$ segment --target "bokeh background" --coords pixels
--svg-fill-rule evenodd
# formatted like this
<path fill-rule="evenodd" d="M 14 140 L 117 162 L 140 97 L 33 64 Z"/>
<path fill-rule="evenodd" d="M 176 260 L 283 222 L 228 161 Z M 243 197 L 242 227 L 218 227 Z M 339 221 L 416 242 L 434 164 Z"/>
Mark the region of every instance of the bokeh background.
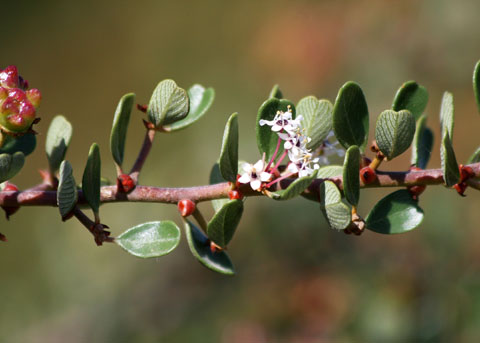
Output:
<path fill-rule="evenodd" d="M 74 220 L 62 224 L 57 208 L 23 208 L 8 222 L 2 218 L 0 228 L 10 241 L 0 246 L 0 342 L 464 342 L 480 340 L 480 266 L 479 193 L 468 189 L 466 200 L 442 187 L 431 187 L 419 201 L 427 214 L 421 227 L 406 235 L 386 236 L 368 232 L 357 238 L 328 229 L 317 204 L 300 199 L 283 203 L 258 198 L 247 200 L 245 215 L 228 250 L 238 271 L 234 278 L 217 275 L 202 267 L 191 255 L 184 239 L 173 253 L 160 259 L 140 260 L 111 245 L 96 247 L 89 233 Z M 259 158 L 254 137 L 255 114 L 274 83 L 279 83 L 286 97 L 296 101 L 310 94 L 333 101 L 340 86 L 349 79 L 361 83 L 367 98 L 372 122 L 381 111 L 389 107 L 398 86 L 413 78 L 430 90 L 429 124 L 439 137 L 439 102 L 445 89 L 454 93 L 456 108 L 455 145 L 459 162 L 464 162 L 477 146 L 480 123 L 473 96 L 471 77 L 474 64 L 480 57 L 480 2 L 436 0 L 276 1 L 64 1 L 1 1 L 0 68 L 13 64 L 43 95 L 38 147 L 14 182 L 24 189 L 40 181 L 37 169 L 47 166 L 43 145 L 48 124 L 55 114 L 65 114 L 75 127 L 68 155 L 79 181 L 91 142 L 100 143 L 104 176 L 113 179 L 115 173 L 108 146 L 111 122 L 118 99 L 127 92 L 136 92 L 138 103 L 147 103 L 157 81 L 172 77 L 184 89 L 197 82 L 216 89 L 216 100 L 210 112 L 197 125 L 172 135 L 159 135 L 140 180 L 142 184 L 165 186 L 192 186 L 206 183 L 211 167 L 219 153 L 224 124 L 230 113 L 239 111 L 241 158 L 254 162 Z M 115 204 L 102 207 L 102 217 L 116 235 L 138 223 L 166 218 L 181 222 L 173 206 L 154 204 Z M 129 131 L 126 164 L 132 164 L 143 139 L 142 115 L 136 111 Z M 361 192 L 361 211 L 365 216 L 376 201 L 390 191 L 370 190 Z M 393 170 L 408 169 L 409 153 L 381 167 Z M 431 167 L 440 166 L 437 140 L 432 154 Z M 211 215 L 208 203 L 201 207 Z"/>

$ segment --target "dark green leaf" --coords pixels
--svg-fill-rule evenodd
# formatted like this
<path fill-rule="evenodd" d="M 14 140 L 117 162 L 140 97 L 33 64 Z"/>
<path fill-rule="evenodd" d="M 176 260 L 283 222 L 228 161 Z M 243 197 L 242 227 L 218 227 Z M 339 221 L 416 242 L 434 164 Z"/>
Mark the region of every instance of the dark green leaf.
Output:
<path fill-rule="evenodd" d="M 414 81 L 408 81 L 403 84 L 398 90 L 393 101 L 392 108 L 393 111 L 407 110 L 411 112 L 416 121 L 422 114 L 426 107 L 428 100 L 428 93 L 425 87 L 419 85 Z"/>
<path fill-rule="evenodd" d="M 324 181 L 320 186 L 320 206 L 323 213 L 325 217 L 331 228 L 339 230 L 342 230 L 349 226 L 351 222 L 351 210 L 346 204 L 341 201 L 341 194 L 336 185 L 331 181 Z"/>
<path fill-rule="evenodd" d="M 441 105 L 440 114 L 440 119 L 442 130 L 442 138 L 446 132 L 448 132 L 451 143 L 453 143 L 454 118 L 454 111 L 453 96 L 450 92 L 445 92 L 443 96 Z"/>
<path fill-rule="evenodd" d="M 176 131 L 187 127 L 198 121 L 202 116 L 206 113 L 213 103 L 215 96 L 215 92 L 213 88 L 208 88 L 206 89 L 202 86 L 198 84 L 195 84 L 187 91 L 190 102 L 190 107 L 188 115 L 184 119 L 180 120 L 168 125 L 163 126 L 164 131 Z"/>
<path fill-rule="evenodd" d="M 219 164 L 217 162 L 212 168 L 210 174 L 209 184 L 216 184 L 220 183 L 227 182 L 222 176 L 220 172 Z M 219 210 L 230 200 L 226 198 L 224 199 L 215 199 L 211 201 L 213 207 L 216 213 Z"/>
<path fill-rule="evenodd" d="M 460 174 L 458 165 L 456 159 L 452 144 L 448 132 L 445 132 L 442 142 L 441 147 L 441 161 L 442 169 L 444 176 L 444 181 L 448 187 L 452 187 L 460 181 Z"/>
<path fill-rule="evenodd" d="M 280 89 L 278 84 L 274 85 L 269 95 L 269 98 L 273 98 L 282 99 L 283 97 L 283 95 Z"/>
<path fill-rule="evenodd" d="M 11 154 L 18 152 L 22 152 L 26 157 L 30 154 L 35 150 L 36 146 L 36 135 L 33 133 L 27 133 L 18 137 L 14 137 L 9 135 L 3 135 L 5 136 L 3 144 L 0 150 L 0 154 L 6 153 Z"/>
<path fill-rule="evenodd" d="M 470 157 L 467 162 L 467 164 L 477 163 L 480 162 L 480 146 Z"/>
<path fill-rule="evenodd" d="M 148 117 L 151 123 L 153 123 L 157 128 L 166 125 L 179 121 L 186 117 L 189 111 L 189 99 L 186 91 L 176 85 L 176 83 L 172 80 L 164 80 L 159 83 L 155 89 L 150 100 L 147 111 Z"/>
<path fill-rule="evenodd" d="M 64 160 L 60 165 L 59 176 L 59 181 L 57 193 L 57 203 L 62 219 L 65 219 L 67 216 L 73 209 L 77 203 L 78 197 L 77 189 L 75 180 L 74 180 L 72 167 L 68 161 Z"/>
<path fill-rule="evenodd" d="M 174 222 L 170 221 L 158 221 L 154 222 L 147 222 L 131 228 L 124 232 L 114 240 L 117 244 L 131 254 L 138 257 L 145 258 L 159 257 L 167 254 L 174 250 L 178 246 L 180 239 L 180 230 Z"/>
<path fill-rule="evenodd" d="M 360 147 L 361 151 L 364 151 L 368 139 L 369 119 L 368 109 L 365 97 L 362 90 L 358 84 L 351 81 L 343 85 L 338 94 L 335 103 L 333 111 L 333 127 L 336 137 L 341 144 L 346 148 L 352 145 L 356 145 Z"/>
<path fill-rule="evenodd" d="M 217 212 L 215 214 L 207 225 L 207 234 L 210 239 L 218 245 L 223 248 L 230 242 L 239 223 L 243 212 L 243 200 L 230 200 Z"/>
<path fill-rule="evenodd" d="M 303 116 L 302 124 L 304 130 L 303 134 L 311 138 L 311 141 L 307 144 L 307 148 L 314 150 L 320 146 L 327 137 L 332 128 L 333 106 L 329 100 L 319 100 L 313 96 L 309 96 L 300 100 L 296 109 L 298 114 Z"/>
<path fill-rule="evenodd" d="M 291 106 L 292 114 L 292 118 L 295 118 L 295 107 L 289 100 L 272 98 L 263 103 L 259 109 L 256 122 L 256 133 L 257 143 L 261 156 L 265 152 L 267 162 L 272 157 L 276 149 L 279 137 L 278 137 L 277 133 L 272 131 L 270 126 L 266 125 L 260 126 L 260 121 L 261 119 L 269 121 L 273 120 L 278 111 L 287 112 L 288 110 L 288 106 Z M 283 144 L 281 144 L 279 151 L 279 156 L 283 151 Z"/>
<path fill-rule="evenodd" d="M 379 233 L 386 234 L 394 234 L 403 233 L 414 229 L 419 226 L 423 219 L 424 215 L 423 210 L 418 206 L 417 201 L 413 200 L 411 195 L 408 190 L 403 189 L 392 193 L 381 199 L 374 207 L 368 215 L 366 219 L 366 225 L 369 230 Z"/>
<path fill-rule="evenodd" d="M 344 165 L 343 170 L 343 183 L 344 193 L 347 200 L 350 204 L 355 206 L 358 204 L 360 193 L 360 181 L 359 177 L 360 155 L 360 149 L 354 145 L 350 146 L 346 152 Z"/>
<path fill-rule="evenodd" d="M 310 176 L 306 176 L 298 178 L 289 185 L 286 189 L 273 192 L 267 192 L 267 196 L 273 199 L 278 200 L 288 200 L 293 198 L 299 195 L 306 190 L 315 179 L 317 175 L 316 169 Z"/>
<path fill-rule="evenodd" d="M 228 181 L 235 182 L 237 177 L 238 169 L 238 142 L 239 138 L 238 129 L 238 124 L 237 113 L 232 114 L 227 122 L 224 132 L 221 151 L 219 161 L 219 167 L 223 178 Z"/>
<path fill-rule="evenodd" d="M 82 186 L 83 194 L 89 205 L 95 213 L 98 213 L 100 202 L 101 164 L 99 146 L 95 143 L 93 143 L 89 151 L 87 163 L 83 175 L 82 182 Z"/>
<path fill-rule="evenodd" d="M 20 171 L 24 164 L 25 160 L 24 154 L 21 152 L 17 152 L 13 154 L 0 154 L 0 183 L 9 180 L 14 176 Z"/>
<path fill-rule="evenodd" d="M 63 161 L 72 136 L 72 126 L 65 117 L 61 115 L 57 115 L 52 121 L 48 130 L 46 141 L 46 151 L 49 164 L 51 172 L 54 173 L 58 170 L 61 163 Z"/>
<path fill-rule="evenodd" d="M 380 114 L 376 122 L 375 137 L 378 147 L 383 154 L 390 160 L 406 151 L 409 147 L 413 139 L 415 132 L 415 120 L 412 114 L 408 111 L 404 110 L 397 112 L 390 110 L 386 110 Z"/>
<path fill-rule="evenodd" d="M 210 248 L 210 241 L 206 235 L 192 223 L 189 221 L 185 221 L 185 230 L 189 247 L 195 258 L 202 264 L 208 268 L 219 273 L 227 275 L 232 275 L 235 273 L 233 265 L 228 255 L 225 251 L 212 252 Z"/>
<path fill-rule="evenodd" d="M 429 161 L 433 144 L 433 133 L 426 125 L 426 116 L 422 115 L 417 121 L 416 129 L 412 145 L 412 153 L 411 164 L 421 169 L 425 169 Z"/>
<path fill-rule="evenodd" d="M 473 85 L 474 93 L 479 112 L 480 112 L 480 60 L 479 60 L 476 65 L 474 69 L 473 80 Z"/>
<path fill-rule="evenodd" d="M 114 160 L 118 166 L 121 166 L 123 162 L 126 137 L 131 113 L 135 100 L 135 94 L 130 93 L 123 96 L 120 100 L 115 112 L 110 138 L 110 147 L 112 154 Z"/>

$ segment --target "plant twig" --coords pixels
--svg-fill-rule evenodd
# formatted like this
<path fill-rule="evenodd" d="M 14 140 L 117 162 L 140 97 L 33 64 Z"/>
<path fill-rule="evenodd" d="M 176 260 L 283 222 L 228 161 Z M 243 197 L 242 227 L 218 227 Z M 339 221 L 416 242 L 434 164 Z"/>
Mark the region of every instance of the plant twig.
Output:
<path fill-rule="evenodd" d="M 130 175 L 137 185 L 138 181 L 139 174 L 146 160 L 151 149 L 156 132 L 156 130 L 148 127 L 147 122 L 145 125 L 147 128 L 143 144 L 140 151 L 135 163 L 130 172 Z"/>

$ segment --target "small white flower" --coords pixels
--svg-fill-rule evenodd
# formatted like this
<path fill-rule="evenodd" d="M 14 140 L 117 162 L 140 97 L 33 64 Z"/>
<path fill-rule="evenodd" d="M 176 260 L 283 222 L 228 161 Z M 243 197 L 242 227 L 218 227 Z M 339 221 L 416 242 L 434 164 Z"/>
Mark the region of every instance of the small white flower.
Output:
<path fill-rule="evenodd" d="M 271 126 L 271 130 L 279 133 L 284 131 L 289 135 L 295 135 L 295 133 L 298 129 L 300 127 L 301 117 L 294 119 L 292 119 L 292 113 L 290 110 L 286 112 L 278 111 L 273 120 L 271 121 L 266 120 L 262 119 L 259 122 L 260 126 L 266 125 Z"/>
<path fill-rule="evenodd" d="M 260 190 L 262 182 L 266 182 L 270 180 L 273 174 L 264 171 L 265 165 L 264 160 L 258 160 L 254 165 L 247 163 L 242 164 L 242 168 L 245 172 L 237 181 L 244 184 L 250 183 L 251 188 L 254 190 Z"/>
<path fill-rule="evenodd" d="M 288 165 L 287 170 L 292 173 L 298 173 L 298 177 L 302 177 L 311 175 L 315 170 L 319 169 L 319 157 L 314 158 L 310 152 L 305 153 L 296 155 L 293 160 L 291 159 L 292 162 Z"/>

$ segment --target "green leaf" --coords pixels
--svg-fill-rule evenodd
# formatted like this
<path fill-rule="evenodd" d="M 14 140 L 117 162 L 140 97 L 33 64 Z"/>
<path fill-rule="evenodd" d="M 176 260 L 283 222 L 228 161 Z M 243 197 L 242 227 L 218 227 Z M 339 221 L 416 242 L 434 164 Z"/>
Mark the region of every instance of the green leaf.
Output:
<path fill-rule="evenodd" d="M 95 143 L 93 143 L 89 151 L 87 163 L 83 175 L 82 182 L 82 186 L 83 194 L 89 205 L 95 213 L 98 213 L 100 203 L 101 163 L 99 146 Z"/>
<path fill-rule="evenodd" d="M 355 206 L 358 204 L 360 193 L 360 181 L 359 177 L 360 155 L 360 149 L 354 145 L 350 146 L 346 152 L 344 165 L 343 170 L 343 187 L 345 196 L 347 200 L 350 204 Z"/>
<path fill-rule="evenodd" d="M 48 130 L 46 141 L 46 151 L 50 169 L 51 172 L 54 173 L 58 170 L 61 163 L 64 159 L 66 152 L 71 140 L 72 134 L 72 126 L 65 117 L 61 115 L 57 115 L 52 121 Z"/>
<path fill-rule="evenodd" d="M 143 258 L 159 257 L 167 254 L 174 250 L 178 246 L 180 239 L 180 230 L 174 222 L 170 221 L 157 221 L 153 222 L 149 222 L 138 225 L 127 230 L 115 239 L 116 243 L 132 255 Z"/>
<path fill-rule="evenodd" d="M 441 164 L 445 182 L 448 187 L 452 187 L 460 181 L 460 174 L 459 169 L 451 141 L 447 131 L 446 131 L 443 138 L 441 146 Z"/>
<path fill-rule="evenodd" d="M 440 119 L 442 131 L 442 138 L 447 131 L 451 142 L 453 143 L 454 118 L 454 111 L 453 96 L 450 92 L 445 92 L 442 98 L 440 113 Z"/>
<path fill-rule="evenodd" d="M 266 161 L 270 160 L 276 149 L 279 137 L 276 132 L 271 131 L 271 126 L 266 125 L 260 126 L 260 119 L 272 121 L 277 113 L 279 111 L 288 112 L 288 106 L 291 106 L 292 114 L 292 118 L 295 118 L 295 108 L 292 102 L 288 100 L 272 98 L 264 102 L 261 106 L 258 111 L 256 123 L 256 132 L 257 144 L 261 155 L 266 154 Z M 279 156 L 283 151 L 283 144 L 281 144 L 278 154 Z"/>
<path fill-rule="evenodd" d="M 351 222 L 351 210 L 346 204 L 341 201 L 341 194 L 336 185 L 331 181 L 324 181 L 320 186 L 320 206 L 323 213 L 327 221 L 331 228 L 339 230 L 342 230 L 349 226 Z"/>
<path fill-rule="evenodd" d="M 362 90 L 359 85 L 351 81 L 349 81 L 341 87 L 337 96 L 333 110 L 333 128 L 337 139 L 346 149 L 352 145 L 358 145 L 363 153 L 368 139 L 369 119 L 368 109 L 365 97 Z"/>
<path fill-rule="evenodd" d="M 392 193 L 381 199 L 374 207 L 368 215 L 366 219 L 366 228 L 377 233 L 388 234 L 395 234 L 407 232 L 414 229 L 419 226 L 423 219 L 424 215 L 423 211 L 412 197 L 408 190 L 403 189 Z"/>
<path fill-rule="evenodd" d="M 415 132 L 415 120 L 412 114 L 408 111 L 404 110 L 397 112 L 390 110 L 386 110 L 380 114 L 376 122 L 375 137 L 378 147 L 383 154 L 390 160 L 406 151 L 409 147 L 413 139 Z"/>
<path fill-rule="evenodd" d="M 412 145 L 412 151 L 411 164 L 421 169 L 425 169 L 427 165 L 430 158 L 431 152 L 433 145 L 433 133 L 426 125 L 426 116 L 422 115 L 417 121 L 416 129 Z"/>
<path fill-rule="evenodd" d="M 186 91 L 176 85 L 176 83 L 172 80 L 164 80 L 159 83 L 155 89 L 150 100 L 147 110 L 147 114 L 149 119 L 157 128 L 169 124 L 179 121 L 186 117 L 189 111 L 189 99 Z"/>
<path fill-rule="evenodd" d="M 111 133 L 110 138 L 110 149 L 114 160 L 118 166 L 122 165 L 124 157 L 124 151 L 126 139 L 127 131 L 129 123 L 131 112 L 134 105 L 135 99 L 135 94 L 130 93 L 123 96 L 120 100 L 115 112 Z"/>
<path fill-rule="evenodd" d="M 282 99 L 283 97 L 283 95 L 280 89 L 278 84 L 274 85 L 269 95 L 269 98 L 273 98 Z"/>
<path fill-rule="evenodd" d="M 210 248 L 210 241 L 206 235 L 192 223 L 189 221 L 185 221 L 185 230 L 189 247 L 195 258 L 202 264 L 208 268 L 216 272 L 227 275 L 234 275 L 235 271 L 232 263 L 228 255 L 225 251 L 212 252 Z"/>
<path fill-rule="evenodd" d="M 209 184 L 216 184 L 220 183 L 227 182 L 222 176 L 220 171 L 219 164 L 215 163 L 211 170 L 210 175 Z M 216 212 L 217 212 L 230 200 L 226 198 L 224 199 L 217 199 L 211 200 L 212 205 L 215 211 Z"/>
<path fill-rule="evenodd" d="M 218 245 L 223 248 L 230 242 L 239 223 L 243 212 L 243 200 L 230 200 L 217 212 L 215 214 L 207 225 L 207 234 L 210 239 Z"/>
<path fill-rule="evenodd" d="M 325 166 L 320 168 L 317 173 L 317 179 L 322 179 L 335 177 L 344 175 L 343 174 L 343 166 L 335 165 L 328 165 L 330 166 Z"/>
<path fill-rule="evenodd" d="M 30 154 L 35 150 L 36 146 L 36 135 L 33 133 L 27 133 L 20 136 L 15 137 L 8 135 L 3 135 L 5 136 L 3 144 L 0 150 L 0 154 L 6 153 L 11 154 L 18 152 L 22 152 L 26 157 Z"/>
<path fill-rule="evenodd" d="M 393 101 L 392 108 L 393 111 L 407 110 L 411 112 L 416 121 L 422 115 L 427 105 L 428 101 L 428 93 L 425 87 L 418 84 L 414 81 L 408 81 L 403 84 L 398 90 Z"/>
<path fill-rule="evenodd" d="M 474 67 L 473 82 L 473 88 L 475 97 L 479 112 L 480 112 L 480 59 L 476 64 L 475 69 Z"/>
<path fill-rule="evenodd" d="M 478 147 L 476 151 L 471 155 L 467 162 L 467 164 L 477 163 L 480 162 L 480 147 Z"/>
<path fill-rule="evenodd" d="M 0 154 L 0 183 L 9 180 L 14 176 L 20 171 L 24 164 L 25 160 L 24 154 L 21 152 L 17 152 L 13 154 Z"/>
<path fill-rule="evenodd" d="M 205 89 L 202 85 L 196 84 L 189 88 L 187 93 L 189 98 L 190 103 L 190 107 L 188 115 L 183 119 L 175 122 L 168 125 L 163 126 L 164 131 L 175 131 L 183 129 L 191 125 L 199 120 L 206 113 L 213 103 L 215 96 L 215 92 L 213 88 L 209 88 Z"/>
<path fill-rule="evenodd" d="M 67 216 L 74 208 L 78 200 L 78 194 L 75 180 L 73 176 L 73 170 L 70 163 L 65 160 L 60 164 L 59 178 L 59 182 L 57 192 L 57 204 L 63 221 Z"/>
<path fill-rule="evenodd" d="M 296 107 L 297 113 L 303 116 L 302 124 L 304 130 L 303 134 L 311 138 L 311 141 L 307 144 L 307 148 L 314 150 L 320 146 L 327 137 L 330 131 L 332 130 L 333 106 L 329 100 L 319 100 L 313 96 L 309 96 L 300 100 Z"/>
<path fill-rule="evenodd" d="M 267 196 L 275 200 L 289 200 L 299 195 L 305 191 L 316 178 L 317 174 L 317 169 L 311 175 L 298 178 L 294 181 L 288 185 L 287 189 L 280 190 L 273 192 L 266 192 Z"/>
<path fill-rule="evenodd" d="M 230 117 L 227 122 L 224 132 L 221 151 L 219 161 L 219 167 L 223 178 L 228 181 L 235 182 L 237 177 L 238 169 L 238 142 L 239 138 L 237 113 L 233 113 Z"/>

